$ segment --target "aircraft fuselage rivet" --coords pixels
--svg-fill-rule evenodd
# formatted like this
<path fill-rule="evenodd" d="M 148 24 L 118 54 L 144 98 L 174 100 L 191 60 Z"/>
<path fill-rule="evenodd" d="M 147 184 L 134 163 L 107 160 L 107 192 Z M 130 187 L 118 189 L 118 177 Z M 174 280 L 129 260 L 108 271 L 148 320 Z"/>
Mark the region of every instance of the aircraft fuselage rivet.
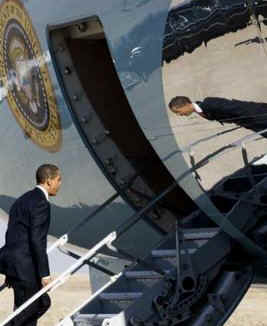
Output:
<path fill-rule="evenodd" d="M 77 26 L 79 31 L 81 32 L 85 32 L 87 30 L 87 26 L 86 23 L 80 23 L 82 24 L 78 24 L 78 26 Z"/>
<path fill-rule="evenodd" d="M 105 132 L 104 132 L 106 136 L 109 136 L 110 135 L 110 131 L 109 130 L 105 130 Z"/>
<path fill-rule="evenodd" d="M 62 44 L 60 47 L 59 45 L 59 49 L 58 47 L 59 52 L 64 52 L 65 48 Z"/>
<path fill-rule="evenodd" d="M 85 117 L 82 117 L 81 121 L 83 122 L 81 123 L 87 124 L 88 122 L 88 118 L 84 116 Z"/>
<path fill-rule="evenodd" d="M 65 67 L 64 72 L 65 75 L 70 75 L 71 73 L 71 69 L 69 67 Z"/>

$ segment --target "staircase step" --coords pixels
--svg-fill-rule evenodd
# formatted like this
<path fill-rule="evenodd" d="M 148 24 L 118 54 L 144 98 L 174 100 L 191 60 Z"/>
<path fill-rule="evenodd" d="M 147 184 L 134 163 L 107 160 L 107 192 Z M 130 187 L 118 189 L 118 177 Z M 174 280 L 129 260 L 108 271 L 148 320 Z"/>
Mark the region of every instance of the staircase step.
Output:
<path fill-rule="evenodd" d="M 77 320 L 90 320 L 88 319 L 93 320 L 102 320 L 106 318 L 112 318 L 117 315 L 115 314 L 80 314 L 75 318 L 75 322 Z"/>
<path fill-rule="evenodd" d="M 143 296 L 143 292 L 106 292 L 101 294 L 100 294 L 98 298 L 100 300 L 98 301 L 102 303 L 101 311 L 98 311 L 98 313 L 103 314 L 115 314 L 121 311 L 123 311 L 133 304 L 134 301 L 137 300 Z M 89 313 L 91 314 L 95 312 L 93 311 L 88 311 L 85 313 Z"/>
<path fill-rule="evenodd" d="M 176 249 L 160 249 L 158 250 L 152 250 L 152 257 L 155 258 L 175 258 L 176 256 Z M 196 248 L 190 248 L 192 249 L 187 249 L 186 251 L 182 249 L 181 252 L 181 254 L 185 254 L 185 252 L 190 253 L 188 254 L 192 254 L 198 249 Z"/>
<path fill-rule="evenodd" d="M 75 323 L 76 322 L 79 321 L 90 320 L 94 320 L 98 321 L 99 320 L 101 321 L 107 318 L 112 318 L 117 315 L 115 314 L 79 314 L 78 316 L 74 318 Z"/>
<path fill-rule="evenodd" d="M 218 233 L 219 229 L 219 228 L 215 227 L 217 228 L 204 228 L 200 230 L 201 229 L 183 229 L 183 233 L 184 243 L 181 248 L 181 254 L 183 255 L 186 253 L 193 254 L 200 247 L 205 244 L 208 240 L 212 238 Z M 152 250 L 152 257 L 155 258 L 175 258 L 176 256 L 176 249 L 170 249 L 165 247 L 165 248 L 160 249 Z"/>
<path fill-rule="evenodd" d="M 99 299 L 101 300 L 116 301 L 127 301 L 139 299 L 143 294 L 142 292 L 128 292 L 130 293 L 123 292 L 119 293 L 103 293 L 99 295 Z"/>
<path fill-rule="evenodd" d="M 207 240 L 213 237 L 218 233 L 219 229 L 220 228 L 215 227 L 215 228 L 191 229 L 183 229 L 183 232 L 184 240 Z"/>
<path fill-rule="evenodd" d="M 128 279 L 161 279 L 164 277 L 158 273 L 154 271 L 125 271 L 123 275 Z M 167 273 L 171 272 L 169 270 L 165 270 L 166 274 Z"/>
<path fill-rule="evenodd" d="M 157 273 L 153 276 L 152 272 L 153 274 L 153 271 L 150 272 L 139 268 L 139 270 L 137 271 L 133 271 L 131 270 L 129 274 L 127 271 L 124 272 L 118 281 L 113 284 L 108 288 L 105 291 L 105 293 L 123 293 L 142 292 L 149 287 L 159 280 L 159 279 L 160 278 L 155 276 Z M 143 273 L 141 273 L 141 269 Z M 151 277 L 148 276 L 151 275 Z"/>
<path fill-rule="evenodd" d="M 116 316 L 116 314 L 80 314 L 76 317 L 75 317 L 73 321 L 75 326 L 100 326 L 105 318 L 106 319 L 112 318 Z"/>

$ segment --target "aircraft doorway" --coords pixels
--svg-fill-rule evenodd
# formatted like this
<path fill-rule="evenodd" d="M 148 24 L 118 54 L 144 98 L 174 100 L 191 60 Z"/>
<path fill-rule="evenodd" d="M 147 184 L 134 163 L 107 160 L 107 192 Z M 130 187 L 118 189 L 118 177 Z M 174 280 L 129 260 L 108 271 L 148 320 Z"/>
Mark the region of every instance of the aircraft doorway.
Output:
<path fill-rule="evenodd" d="M 74 120 L 77 124 L 85 143 L 95 157 L 96 161 L 115 188 L 123 191 L 122 196 L 136 208 L 140 208 L 147 204 L 149 200 L 167 188 L 174 180 L 144 135 L 134 116 L 115 69 L 102 26 L 98 19 L 94 18 L 86 22 L 69 26 L 53 31 L 51 35 L 56 64 L 59 69 L 66 94 L 69 100 Z M 191 199 L 177 186 L 150 215 L 152 221 L 165 231 L 172 225 L 177 216 L 184 216 L 191 212 L 195 207 Z M 125 185 L 130 183 L 130 187 L 125 190 Z"/>

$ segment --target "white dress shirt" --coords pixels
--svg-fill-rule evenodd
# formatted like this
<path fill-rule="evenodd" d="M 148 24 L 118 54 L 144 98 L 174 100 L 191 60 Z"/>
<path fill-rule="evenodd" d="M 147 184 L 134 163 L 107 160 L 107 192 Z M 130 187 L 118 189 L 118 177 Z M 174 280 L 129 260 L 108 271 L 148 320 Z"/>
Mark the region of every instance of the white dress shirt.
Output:
<path fill-rule="evenodd" d="M 192 104 L 194 108 L 197 113 L 203 113 L 203 111 L 198 104 L 193 102 Z"/>
<path fill-rule="evenodd" d="M 49 197 L 48 193 L 46 189 L 40 185 L 36 185 L 36 188 L 39 188 L 44 194 L 47 200 L 48 201 L 49 201 Z"/>

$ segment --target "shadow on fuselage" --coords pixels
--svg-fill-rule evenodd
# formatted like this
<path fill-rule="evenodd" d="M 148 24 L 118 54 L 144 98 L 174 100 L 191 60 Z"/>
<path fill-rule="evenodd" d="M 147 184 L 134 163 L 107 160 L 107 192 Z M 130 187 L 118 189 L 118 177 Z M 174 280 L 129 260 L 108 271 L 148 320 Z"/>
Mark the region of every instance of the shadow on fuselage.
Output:
<path fill-rule="evenodd" d="M 134 212 L 127 204 L 121 203 L 113 202 L 91 219 L 84 225 L 69 236 L 69 242 L 83 248 L 90 248 L 103 239 L 108 234 L 118 229 L 120 225 L 129 219 Z M 64 234 L 68 234 L 69 230 L 78 224 L 100 207 L 99 205 L 90 206 L 86 204 L 82 203 L 68 207 L 61 207 L 52 203 L 51 204 L 51 221 L 49 234 L 58 238 Z M 140 221 L 120 238 L 114 243 L 119 247 L 133 254 L 142 256 L 148 254 L 149 250 L 147 239 L 151 240 L 151 250 L 160 239 L 160 235 L 152 229 L 144 222 Z M 0 198 L 0 208 L 8 215 L 10 208 L 17 198 L 3 195 Z M 110 250 L 103 250 L 102 253 L 110 254 Z M 136 241 L 136 234 L 143 236 L 138 236 L 138 241 Z"/>
<path fill-rule="evenodd" d="M 129 219 L 133 212 L 125 203 L 112 203 L 98 214 L 85 225 L 70 236 L 69 242 L 81 247 L 90 248 L 105 237 L 109 233 L 115 231 L 124 222 Z M 238 199 L 228 198 L 222 194 L 227 192 L 244 194 L 254 189 L 247 174 L 247 168 L 242 168 L 234 173 L 223 178 L 207 193 L 214 205 L 224 214 L 229 213 L 238 202 Z M 59 237 L 67 233 L 74 226 L 83 220 L 98 208 L 98 205 L 90 206 L 86 204 L 82 203 L 68 207 L 61 207 L 51 203 L 51 222 L 50 233 L 52 236 Z M 153 249 L 160 239 L 159 235 L 151 229 L 144 223 L 144 222 L 140 222 L 120 239 L 115 245 L 137 256 L 145 256 Z M 185 227 L 201 228 L 205 227 L 216 226 L 201 210 L 192 220 L 185 223 Z M 256 183 L 260 182 L 264 182 L 267 175 L 267 165 L 262 164 L 250 167 L 252 173 Z M 256 264 L 256 275 L 255 282 L 267 283 L 267 258 L 265 265 L 265 260 L 261 260 L 259 264 Z M 11 205 L 15 202 L 15 198 L 3 195 L 0 198 L 0 207 L 7 215 Z M 267 215 L 267 205 L 257 214 L 252 217 L 258 220 L 253 229 L 260 223 L 265 220 L 265 210 Z M 261 199 L 263 204 L 267 204 L 267 197 L 263 192 Z M 238 254 L 245 251 L 234 247 Z M 251 238 L 251 230 L 247 235 Z M 107 250 L 102 253 L 110 254 Z"/>

